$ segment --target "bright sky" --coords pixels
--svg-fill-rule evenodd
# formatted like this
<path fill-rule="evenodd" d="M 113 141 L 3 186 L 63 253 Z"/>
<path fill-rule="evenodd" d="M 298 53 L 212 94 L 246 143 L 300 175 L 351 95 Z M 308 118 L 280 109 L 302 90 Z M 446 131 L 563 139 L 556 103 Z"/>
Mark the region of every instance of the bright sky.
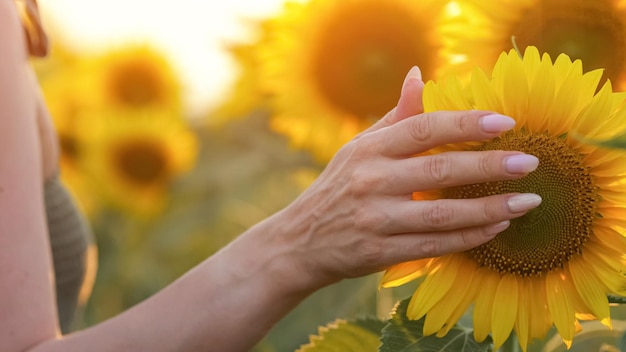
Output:
<path fill-rule="evenodd" d="M 284 0 L 144 0 L 109 0 L 103 1 L 81 0 L 39 0 L 40 7 L 46 25 L 61 32 L 65 38 L 75 45 L 87 50 L 98 49 L 126 41 L 149 40 L 166 50 L 180 70 L 184 82 L 188 88 L 188 104 L 192 112 L 201 111 L 216 103 L 224 90 L 235 77 L 233 70 L 235 64 L 221 46 L 225 41 L 244 40 L 252 36 L 245 24 L 245 19 L 249 19 L 270 16 L 280 9 Z"/>

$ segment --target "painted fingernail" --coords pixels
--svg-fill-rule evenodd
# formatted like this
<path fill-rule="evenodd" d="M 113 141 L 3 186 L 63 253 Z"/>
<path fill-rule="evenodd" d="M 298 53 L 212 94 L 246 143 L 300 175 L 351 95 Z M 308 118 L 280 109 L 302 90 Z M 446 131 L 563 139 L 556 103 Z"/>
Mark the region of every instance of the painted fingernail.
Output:
<path fill-rule="evenodd" d="M 410 79 L 415 79 L 422 80 L 421 70 L 416 66 L 413 66 L 409 71 L 406 76 L 403 83 L 402 87 L 403 91 L 407 83 Z"/>
<path fill-rule="evenodd" d="M 485 227 L 485 235 L 488 237 L 492 237 L 508 228 L 510 225 L 510 220 L 506 220 L 501 222 L 494 224 L 489 225 Z"/>
<path fill-rule="evenodd" d="M 480 120 L 480 125 L 483 132 L 492 133 L 501 132 L 509 130 L 513 128 L 516 123 L 514 119 L 510 117 L 502 115 L 496 114 L 482 116 Z"/>
<path fill-rule="evenodd" d="M 512 213 L 517 213 L 526 211 L 535 208 L 541 204 L 542 199 L 539 195 L 531 193 L 525 193 L 512 196 L 507 200 L 507 204 L 509 209 Z"/>
<path fill-rule="evenodd" d="M 538 167 L 539 163 L 539 159 L 533 155 L 523 154 L 516 154 L 505 157 L 504 164 L 505 162 L 505 170 L 510 173 L 515 173 L 524 174 L 533 171 Z"/>

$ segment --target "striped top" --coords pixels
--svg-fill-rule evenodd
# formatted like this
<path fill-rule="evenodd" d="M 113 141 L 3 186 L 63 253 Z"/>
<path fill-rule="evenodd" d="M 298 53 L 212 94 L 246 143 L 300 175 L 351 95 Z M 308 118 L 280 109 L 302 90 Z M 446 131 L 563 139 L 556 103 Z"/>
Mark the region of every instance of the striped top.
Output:
<path fill-rule="evenodd" d="M 91 286 L 94 280 L 85 280 L 87 274 L 95 269 L 87 266 L 92 266 L 96 263 L 88 257 L 88 249 L 94 242 L 92 233 L 87 221 L 79 211 L 70 194 L 63 185 L 59 177 L 55 176 L 45 182 L 45 204 L 55 273 L 57 302 L 61 330 L 64 334 L 70 331 L 78 307 L 81 290 L 85 290 L 85 285 Z M 88 292 L 92 287 L 87 287 Z"/>

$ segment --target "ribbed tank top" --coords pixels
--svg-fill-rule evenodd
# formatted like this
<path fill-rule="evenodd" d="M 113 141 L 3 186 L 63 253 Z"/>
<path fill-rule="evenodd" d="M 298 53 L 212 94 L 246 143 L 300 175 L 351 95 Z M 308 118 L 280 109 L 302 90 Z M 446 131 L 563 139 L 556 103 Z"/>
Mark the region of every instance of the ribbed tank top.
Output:
<path fill-rule="evenodd" d="M 93 279 L 85 279 L 88 272 L 93 276 L 96 264 L 93 257 L 89 258 L 89 248 L 94 246 L 94 240 L 92 232 L 86 220 L 78 209 L 70 194 L 57 175 L 45 181 L 45 203 L 50 240 L 53 258 L 56 286 L 57 305 L 61 329 L 64 334 L 71 330 L 73 321 L 75 317 L 81 292 L 90 292 L 91 287 L 84 287 L 93 285 Z"/>

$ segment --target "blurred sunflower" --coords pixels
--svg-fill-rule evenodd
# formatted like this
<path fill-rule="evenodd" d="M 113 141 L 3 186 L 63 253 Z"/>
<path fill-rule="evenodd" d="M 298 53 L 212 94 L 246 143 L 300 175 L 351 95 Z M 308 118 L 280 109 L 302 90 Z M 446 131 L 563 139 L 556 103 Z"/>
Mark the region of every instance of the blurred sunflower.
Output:
<path fill-rule="evenodd" d="M 432 77 L 439 62 L 439 37 L 436 31 L 438 21 L 447 1 L 433 0 L 418 1 L 408 0 L 379 1 L 375 0 L 314 0 L 304 3 L 287 3 L 282 14 L 268 22 L 270 34 L 267 41 L 259 49 L 263 65 L 261 74 L 263 86 L 273 98 L 272 106 L 276 115 L 271 123 L 274 129 L 289 136 L 294 146 L 312 151 L 319 161 L 327 162 L 338 148 L 383 115 L 396 104 L 399 97 L 399 89 L 406 74 L 413 65 L 419 65 L 425 78 Z"/>
<path fill-rule="evenodd" d="M 453 187 L 415 194 L 414 199 L 471 198 L 511 192 L 538 193 L 544 200 L 538 208 L 511 222 L 510 227 L 489 242 L 469 251 L 395 265 L 386 272 L 380 285 L 391 287 L 425 276 L 412 298 L 408 310 L 410 319 L 425 317 L 424 334 L 445 335 L 464 313 L 470 304 L 474 305 L 474 335 L 479 342 L 492 332 L 496 351 L 514 330 L 524 351 L 530 338 L 543 338 L 553 324 L 569 347 L 579 326 L 578 320 L 596 319 L 611 327 L 607 293 L 626 294 L 626 168 L 623 152 L 585 144 L 569 136 L 568 131 L 573 128 L 583 130 L 592 138 L 620 128 L 626 118 L 625 93 L 613 93 L 609 81 L 596 93 L 603 72 L 596 70 L 583 74 L 581 60 L 572 62 L 568 56 L 560 54 L 553 64 L 548 53 L 541 58 L 536 47 L 528 47 L 522 60 L 515 51 L 501 55 L 494 68 L 491 79 L 479 69 L 475 70 L 468 85 L 471 96 L 469 101 L 459 79 L 452 77 L 440 83 L 428 82 L 423 93 L 426 111 L 442 110 L 475 109 L 494 111 L 513 117 L 517 122 L 515 129 L 495 139 L 478 143 L 462 143 L 445 146 L 431 153 L 455 150 L 516 150 L 537 156 L 541 160 L 538 169 L 523 179 Z"/>
<path fill-rule="evenodd" d="M 245 117 L 254 112 L 259 111 L 267 111 L 270 109 L 269 104 L 269 95 L 262 88 L 260 77 L 260 67 L 262 63 L 258 53 L 260 46 L 267 41 L 269 32 L 269 25 L 268 21 L 261 21 L 250 23 L 258 36 L 252 43 L 247 43 L 229 44 L 226 49 L 233 59 L 237 67 L 237 78 L 230 89 L 229 93 L 224 100 L 214 109 L 209 113 L 210 123 L 213 122 L 223 123 L 235 118 Z"/>
<path fill-rule="evenodd" d="M 67 49 L 59 41 L 55 41 L 48 58 L 44 60 L 36 60 L 32 62 L 38 80 L 60 144 L 60 173 L 65 184 L 77 198 L 81 207 L 89 215 L 93 213 L 95 204 L 90 193 L 86 191 L 84 179 L 82 174 L 80 158 L 86 141 L 81 132 L 89 118 L 86 114 L 84 100 L 87 94 L 80 86 L 80 76 L 81 72 L 77 70 L 83 57 Z"/>
<path fill-rule="evenodd" d="M 546 52 L 555 57 L 562 52 L 574 59 L 581 59 L 585 66 L 585 71 L 601 68 L 605 69 L 604 79 L 609 78 L 620 91 L 626 89 L 626 69 L 623 64 L 626 60 L 626 51 L 621 49 L 626 47 L 626 3 L 622 0 L 489 0 L 460 0 L 456 2 L 467 24 L 448 29 L 449 39 L 446 50 L 450 55 L 465 56 L 467 60 L 462 65 L 450 69 L 456 72 L 471 72 L 471 67 L 476 64 L 485 69 L 491 67 L 501 52 L 510 49 L 512 36 L 521 50 L 530 45 L 536 46 L 541 52 Z"/>
<path fill-rule="evenodd" d="M 100 194 L 102 200 L 109 205 L 141 215 L 152 215 L 160 211 L 166 204 L 170 187 L 177 177 L 190 170 L 194 165 L 198 148 L 195 134 L 184 123 L 165 117 L 161 118 L 150 115 L 142 118 L 98 119 L 86 132 L 90 142 L 83 158 L 84 168 L 93 182 L 90 188 L 94 192 Z"/>
<path fill-rule="evenodd" d="M 181 84 L 172 64 L 165 55 L 156 48 L 145 44 L 141 45 L 128 44 L 116 49 L 112 49 L 83 63 L 83 87 L 89 91 L 92 104 L 99 108 L 106 108 L 114 110 L 163 109 L 168 109 L 172 111 L 179 111 L 182 105 L 181 92 Z"/>

